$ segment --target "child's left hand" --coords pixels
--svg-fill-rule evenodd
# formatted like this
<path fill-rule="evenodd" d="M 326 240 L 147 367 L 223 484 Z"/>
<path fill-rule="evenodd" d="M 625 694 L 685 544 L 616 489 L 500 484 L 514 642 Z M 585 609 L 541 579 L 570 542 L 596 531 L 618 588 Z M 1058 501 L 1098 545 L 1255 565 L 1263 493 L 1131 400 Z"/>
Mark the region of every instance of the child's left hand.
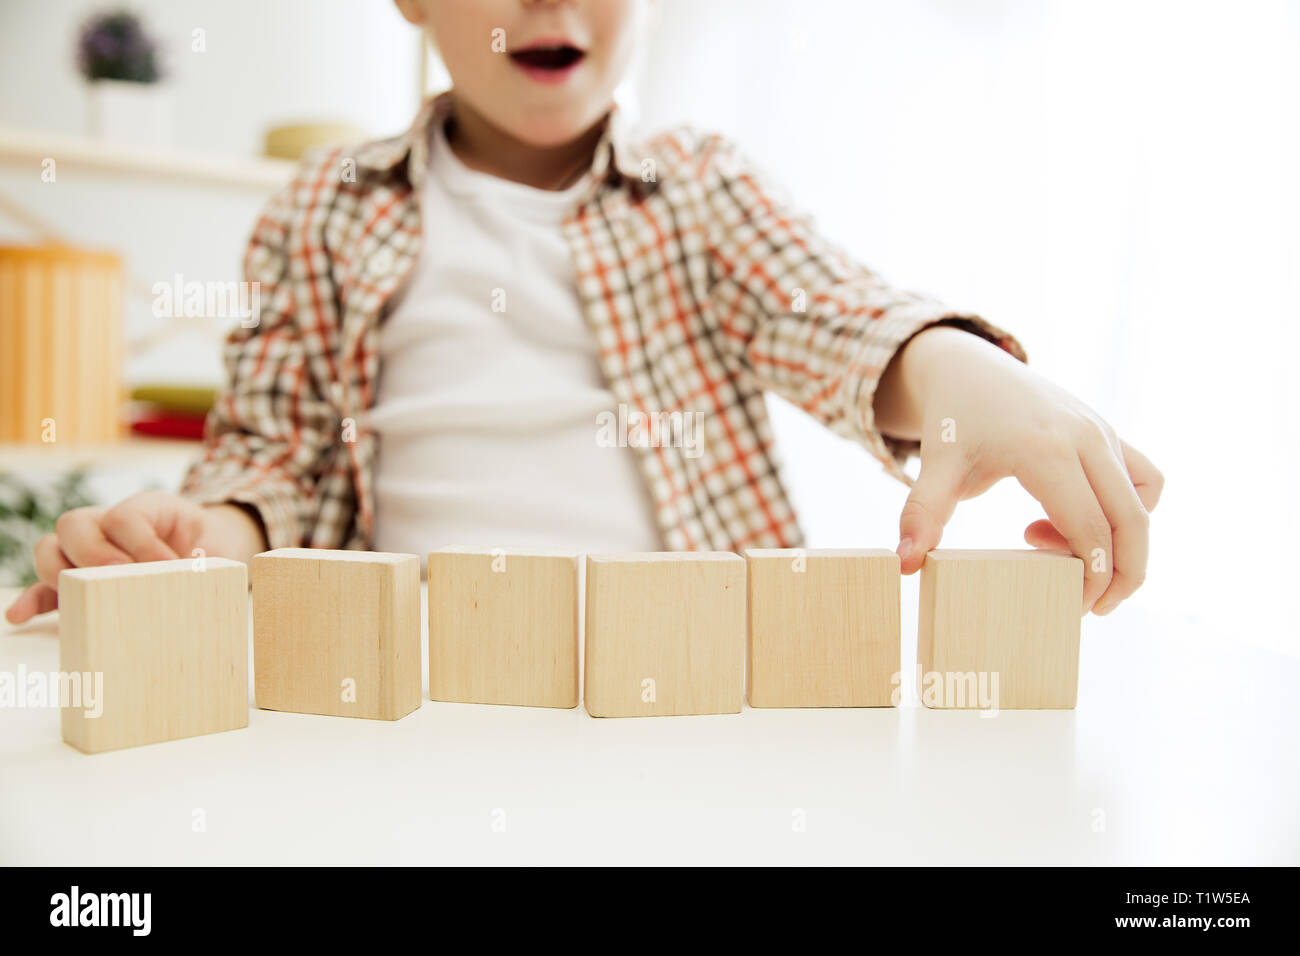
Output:
<path fill-rule="evenodd" d="M 1043 506 L 1048 517 L 1026 527 L 1025 540 L 1034 547 L 1069 550 L 1085 562 L 1084 610 L 1106 615 L 1143 583 L 1147 564 L 1149 515 L 1160 497 L 1164 477 L 1145 456 L 1118 438 L 1113 429 L 1087 406 L 984 339 L 959 329 L 936 327 L 915 336 L 887 371 L 877 396 L 876 415 L 882 429 L 901 438 L 920 437 L 921 470 L 901 515 L 899 552 L 904 574 L 919 570 L 928 551 L 936 547 L 958 501 L 980 495 L 1003 477 L 1015 477 Z"/>

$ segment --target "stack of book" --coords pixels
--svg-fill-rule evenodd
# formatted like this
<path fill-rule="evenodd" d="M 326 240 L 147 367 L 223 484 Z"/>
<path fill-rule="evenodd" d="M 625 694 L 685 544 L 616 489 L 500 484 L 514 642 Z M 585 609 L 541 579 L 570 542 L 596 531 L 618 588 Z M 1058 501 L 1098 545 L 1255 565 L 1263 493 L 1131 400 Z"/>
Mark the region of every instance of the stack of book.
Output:
<path fill-rule="evenodd" d="M 133 433 L 146 436 L 190 440 L 202 439 L 205 419 L 213 404 L 216 391 L 213 387 L 177 385 L 141 385 L 130 390 L 131 401 L 130 428 Z"/>

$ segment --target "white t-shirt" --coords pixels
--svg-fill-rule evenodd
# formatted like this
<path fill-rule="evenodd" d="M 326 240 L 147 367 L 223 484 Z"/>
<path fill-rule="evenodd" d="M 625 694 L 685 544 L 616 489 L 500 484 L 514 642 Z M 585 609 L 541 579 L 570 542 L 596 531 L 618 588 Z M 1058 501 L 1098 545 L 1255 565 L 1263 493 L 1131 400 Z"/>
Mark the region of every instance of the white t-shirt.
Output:
<path fill-rule="evenodd" d="M 368 419 L 380 437 L 375 481 L 377 550 L 420 554 L 448 545 L 531 549 L 601 551 L 662 550 L 661 538 L 634 448 L 598 445 L 598 414 L 618 411 L 598 365 L 596 343 L 582 313 L 569 251 L 561 227 L 585 183 L 561 192 L 540 190 L 469 169 L 454 155 L 440 126 L 434 133 L 429 172 L 421 197 L 424 232 L 420 257 L 402 298 L 380 327 L 380 386 Z"/>

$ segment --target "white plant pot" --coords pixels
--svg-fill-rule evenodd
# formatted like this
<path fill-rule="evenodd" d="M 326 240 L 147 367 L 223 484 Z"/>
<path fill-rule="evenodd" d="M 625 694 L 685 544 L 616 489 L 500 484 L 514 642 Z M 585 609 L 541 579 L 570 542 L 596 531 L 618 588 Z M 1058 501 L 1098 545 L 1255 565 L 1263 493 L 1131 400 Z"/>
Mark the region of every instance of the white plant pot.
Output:
<path fill-rule="evenodd" d="M 87 90 L 88 102 L 87 122 L 89 134 L 96 138 L 134 145 L 167 148 L 173 146 L 173 99 L 171 90 L 163 85 L 113 80 L 98 80 L 90 83 Z"/>

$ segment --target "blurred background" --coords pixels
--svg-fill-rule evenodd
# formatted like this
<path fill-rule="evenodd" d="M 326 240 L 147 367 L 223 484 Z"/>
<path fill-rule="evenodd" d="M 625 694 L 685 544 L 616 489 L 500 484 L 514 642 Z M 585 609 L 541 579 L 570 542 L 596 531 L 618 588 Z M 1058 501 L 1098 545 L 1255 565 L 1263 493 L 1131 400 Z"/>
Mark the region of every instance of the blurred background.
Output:
<path fill-rule="evenodd" d="M 1211 629 L 1225 638 L 1298 654 L 1296 614 L 1287 595 L 1295 580 L 1300 392 L 1294 376 L 1300 291 L 1300 68 L 1300 0 L 662 0 L 637 73 L 621 98 L 647 131 L 685 121 L 733 135 L 827 234 L 892 281 L 983 314 L 1021 337 L 1034 366 L 1090 403 L 1166 473 L 1167 489 L 1154 521 L 1148 583 L 1121 613 L 1170 631 Z M 175 484 L 195 446 L 188 438 L 220 378 L 219 338 L 237 316 L 157 315 L 155 283 L 236 281 L 244 244 L 259 206 L 288 177 L 303 142 L 398 133 L 446 74 L 387 0 L 136 0 L 137 24 L 92 19 L 119 6 L 78 0 L 3 0 L 0 12 L 0 374 L 0 422 L 23 406 L 33 366 L 84 388 L 83 407 L 117 387 L 128 392 L 125 436 L 20 434 L 16 424 L 0 440 L 0 585 L 21 577 L 27 539 L 65 505 Z M 864 454 L 773 399 L 788 476 L 812 546 L 893 546 L 905 491 Z M 1039 508 L 1011 481 L 960 508 L 944 540 L 949 547 L 1017 547 Z M 128 37 L 138 73 L 124 80 L 95 58 L 97 31 Z M 59 342 L 120 321 L 121 335 L 55 370 Z M 31 302 L 22 277 L 51 273 L 69 290 L 58 302 Z M 54 315 L 46 342 L 24 331 Z"/>

